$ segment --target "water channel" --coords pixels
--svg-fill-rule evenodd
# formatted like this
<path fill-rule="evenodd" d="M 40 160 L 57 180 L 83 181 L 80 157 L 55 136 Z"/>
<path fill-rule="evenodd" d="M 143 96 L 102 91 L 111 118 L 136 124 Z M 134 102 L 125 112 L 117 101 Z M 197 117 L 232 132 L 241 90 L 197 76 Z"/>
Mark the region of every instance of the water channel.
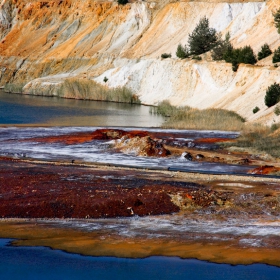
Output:
<path fill-rule="evenodd" d="M 0 125 L 15 125 L 60 126 L 126 126 L 149 127 L 158 127 L 163 123 L 164 119 L 160 116 L 149 113 L 150 107 L 148 106 L 119 103 L 95 101 L 67 99 L 52 97 L 47 97 L 16 94 L 11 94 L 0 91 Z"/>
<path fill-rule="evenodd" d="M 177 279 L 202 280 L 226 279 L 230 280 L 239 279 L 245 280 L 250 279 L 261 280 L 278 279 L 280 268 L 262 264 L 258 264 L 247 266 L 242 265 L 234 266 L 223 264 L 215 264 L 191 259 L 185 260 L 174 257 L 151 257 L 144 259 L 128 259 L 108 257 L 88 257 L 75 254 L 70 254 L 57 250 L 41 247 L 19 247 L 7 246 L 9 240 L 5 239 L 0 239 L 0 276 L 2 280 L 16 280 L 23 279 L 28 280 L 43 279 L 100 279 L 104 280 L 111 279 L 121 280 L 132 279 L 138 280 L 143 279 L 147 280 L 152 279 L 159 279 L 166 280 Z"/>

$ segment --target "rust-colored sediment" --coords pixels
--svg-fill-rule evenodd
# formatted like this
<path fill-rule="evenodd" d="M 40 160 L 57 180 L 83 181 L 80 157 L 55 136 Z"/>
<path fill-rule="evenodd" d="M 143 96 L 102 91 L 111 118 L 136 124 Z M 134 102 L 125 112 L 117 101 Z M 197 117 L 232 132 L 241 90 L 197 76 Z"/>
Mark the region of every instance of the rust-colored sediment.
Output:
<path fill-rule="evenodd" d="M 250 173 L 261 174 L 274 174 L 280 171 L 279 162 L 271 162 L 268 160 L 264 160 L 244 152 L 229 152 L 224 149 L 212 149 L 214 144 L 217 148 L 217 143 L 229 141 L 235 141 L 235 139 L 223 138 L 199 138 L 193 142 L 194 147 L 188 147 L 188 141 L 181 140 L 177 140 L 178 135 L 171 132 L 154 132 L 139 130 L 133 130 L 129 131 L 118 129 L 98 129 L 91 132 L 77 132 L 64 135 L 37 137 L 19 140 L 19 141 L 50 143 L 61 143 L 67 145 L 83 144 L 84 143 L 96 140 L 102 141 L 115 140 L 119 140 L 112 144 L 111 148 L 116 152 L 134 153 L 137 156 L 159 157 L 180 156 L 184 153 L 188 153 L 191 157 L 193 161 L 206 162 L 217 162 L 225 164 L 235 164 L 242 165 L 263 166 L 260 168 L 251 170 Z M 202 149 L 196 148 L 196 145 L 201 143 L 209 144 L 208 150 L 204 148 Z M 273 165 L 268 167 L 268 165 Z"/>
<path fill-rule="evenodd" d="M 220 263 L 241 264 L 264 263 L 272 265 L 280 266 L 280 260 L 279 258 L 280 252 L 279 248 L 274 249 L 260 248 L 241 248 L 233 241 L 213 241 L 209 242 L 205 241 L 181 241 L 169 239 L 160 239 L 126 238 L 118 236 L 101 236 L 93 232 L 84 232 L 71 229 L 55 228 L 39 225 L 34 222 L 19 221 L 15 222 L 2 221 L 0 224 L 0 236 L 4 238 L 16 238 L 21 239 L 13 242 L 14 245 L 25 246 L 47 246 L 55 249 L 59 249 L 74 253 L 95 256 L 108 256 L 137 258 L 141 258 L 151 256 L 176 256 L 184 258 L 195 258 L 208 261 Z"/>
<path fill-rule="evenodd" d="M 171 213 L 181 210 L 186 215 L 192 214 L 195 219 L 202 219 L 201 214 L 195 215 L 195 210 L 206 211 L 211 211 L 210 219 L 215 218 L 215 214 L 224 219 L 228 215 L 235 218 L 242 214 L 248 220 L 251 216 L 261 218 L 266 212 L 271 217 L 279 214 L 280 208 L 279 200 L 280 194 L 279 179 L 264 179 L 242 178 L 243 184 L 240 178 L 226 175 L 218 176 L 149 171 L 141 171 L 109 167 L 82 167 L 75 164 L 62 165 L 64 163 L 47 164 L 1 158 L 0 163 L 0 216 L 7 218 L 88 218 L 111 217 Z M 104 232 L 84 232 L 80 230 L 69 229 L 36 220 L 17 220 L 5 219 L 0 221 L 0 237 L 21 239 L 14 243 L 18 245 L 46 246 L 70 252 L 96 256 L 145 257 L 154 255 L 177 256 L 184 258 L 196 258 L 220 263 L 247 264 L 259 262 L 280 266 L 280 248 L 272 244 L 279 244 L 279 238 L 266 240 L 266 245 L 262 247 L 241 247 L 237 240 L 233 238 L 225 242 L 217 238 L 210 241 L 201 236 L 199 240 L 194 237 L 185 240 L 171 236 L 167 238 L 151 238 L 125 237 L 113 234 L 104 235 Z M 257 196 L 250 195 L 257 192 Z"/>
<path fill-rule="evenodd" d="M 262 174 L 264 175 L 276 173 L 280 172 L 280 167 L 271 166 L 269 165 L 264 165 L 266 166 L 261 166 L 253 169 L 248 172 L 248 173 L 253 174 Z"/>
<path fill-rule="evenodd" d="M 179 207 L 172 203 L 169 194 L 183 188 L 178 185 L 140 178 L 130 179 L 125 179 L 126 173 L 97 170 L 90 170 L 78 167 L 74 165 L 66 166 L 44 165 L 26 164 L 16 160 L 2 159 L 0 162 L 0 217 L 41 218 L 88 218 L 111 217 L 139 215 L 138 216 L 171 213 L 179 211 Z M 111 179 L 110 176 L 117 176 Z"/>
<path fill-rule="evenodd" d="M 216 176 L 196 174 L 192 179 L 190 175 L 171 172 L 158 172 L 138 171 L 131 169 L 115 169 L 111 167 L 98 167 L 90 168 L 82 167 L 77 164 L 38 164 L 14 159 L 0 158 L 0 217 L 5 218 L 77 218 L 126 217 L 135 215 L 142 216 L 174 213 L 180 210 L 191 211 L 202 208 L 214 212 L 230 213 L 237 216 L 241 213 L 247 213 L 251 215 L 259 215 L 264 212 L 275 216 L 280 210 L 280 193 L 279 180 L 275 179 L 238 178 L 238 182 L 223 186 L 220 184 L 221 180 L 231 182 L 235 176 Z M 249 188 L 237 187 L 242 184 L 242 179 L 247 185 L 249 180 L 250 184 Z M 242 200 L 243 195 L 249 198 L 246 201 Z M 273 180 L 277 184 L 270 185 Z M 250 195 L 257 192 L 258 196 Z"/>
<path fill-rule="evenodd" d="M 92 132 L 83 132 L 73 133 L 65 135 L 52 136 L 38 137 L 30 138 L 32 139 L 22 140 L 23 141 L 29 141 L 31 140 L 36 142 L 53 143 L 63 143 L 68 145 L 79 144 L 80 144 L 94 140 L 114 140 L 119 139 L 125 136 L 129 138 L 138 137 L 144 137 L 149 136 L 148 132 L 144 131 L 136 131 L 138 130 L 131 131 L 127 131 L 116 129 L 98 129 Z"/>

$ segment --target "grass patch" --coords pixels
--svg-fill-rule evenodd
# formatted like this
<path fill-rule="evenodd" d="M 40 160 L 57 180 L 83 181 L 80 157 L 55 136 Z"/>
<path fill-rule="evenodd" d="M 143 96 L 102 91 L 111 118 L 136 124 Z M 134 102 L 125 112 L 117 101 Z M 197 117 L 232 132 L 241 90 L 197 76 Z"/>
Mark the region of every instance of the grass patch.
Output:
<path fill-rule="evenodd" d="M 153 109 L 153 113 L 159 114 L 163 116 L 168 117 L 162 127 L 168 128 L 187 129 L 198 129 L 217 130 L 236 131 L 240 131 L 244 126 L 245 119 L 236 113 L 235 112 L 221 109 L 207 109 L 201 110 L 192 108 L 187 106 L 183 107 L 177 107 L 173 106 L 167 101 L 163 101 L 157 107 Z"/>
<path fill-rule="evenodd" d="M 167 100 L 163 100 L 157 107 L 151 107 L 150 112 L 150 113 L 155 114 L 161 115 L 165 117 L 174 117 L 176 114 L 177 118 L 180 113 L 184 113 L 187 109 L 190 109 L 190 107 L 178 107 L 172 106 Z"/>
<path fill-rule="evenodd" d="M 158 107 L 153 108 L 152 113 L 159 114 L 167 118 L 163 126 L 166 128 L 189 129 L 202 130 L 202 129 L 211 130 L 242 131 L 240 137 L 231 143 L 226 143 L 220 144 L 226 148 L 232 148 L 238 150 L 250 150 L 251 153 L 258 154 L 262 154 L 264 153 L 275 158 L 280 158 L 280 124 L 274 124 L 270 127 L 258 124 L 245 124 L 245 119 L 233 111 L 229 111 L 220 109 L 208 109 L 200 110 L 188 107 L 177 107 L 173 106 L 167 101 L 162 101 Z"/>
<path fill-rule="evenodd" d="M 279 130 L 280 125 L 273 125 L 270 127 L 258 124 L 254 124 L 250 125 L 246 125 L 242 130 L 241 135 L 233 145 L 235 147 L 249 149 L 254 153 L 265 153 L 273 157 L 278 158 L 280 157 L 280 128 Z M 225 143 L 224 142 L 223 147 L 228 147 L 233 144 Z"/>
<path fill-rule="evenodd" d="M 110 101 L 115 102 L 140 104 L 140 101 L 137 95 L 135 94 L 129 89 L 125 87 L 109 88 L 105 86 L 99 84 L 94 81 L 90 80 L 73 78 L 69 78 L 64 81 L 58 89 L 57 92 L 59 97 L 79 99 L 95 100 L 104 101 Z"/>
<path fill-rule="evenodd" d="M 278 116 L 280 115 L 280 106 L 278 105 L 277 105 L 274 110 L 275 115 Z"/>
<path fill-rule="evenodd" d="M 9 83 L 4 86 L 4 91 L 10 93 L 21 93 L 23 92 L 23 88 L 25 85 L 25 83 Z"/>

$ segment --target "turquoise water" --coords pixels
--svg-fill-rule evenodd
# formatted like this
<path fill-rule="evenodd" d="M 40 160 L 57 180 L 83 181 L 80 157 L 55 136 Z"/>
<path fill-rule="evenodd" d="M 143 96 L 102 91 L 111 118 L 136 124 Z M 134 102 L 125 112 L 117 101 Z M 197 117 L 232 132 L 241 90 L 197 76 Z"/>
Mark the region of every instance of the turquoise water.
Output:
<path fill-rule="evenodd" d="M 152 257 L 144 259 L 130 259 L 107 257 L 90 257 L 67 253 L 57 250 L 53 250 L 43 247 L 20 247 L 6 246 L 10 240 L 4 239 L 0 239 L 0 280 L 35 279 L 53 279 L 99 279 L 106 280 L 112 279 L 119 280 L 157 279 L 164 280 L 179 279 L 198 280 L 207 279 L 211 280 L 221 279 L 234 280 L 232 279 L 246 280 L 252 279 L 256 280 L 279 279 L 280 273 L 280 268 L 275 267 L 262 264 L 257 264 L 245 266 L 241 265 L 235 266 L 223 264 L 215 264 L 191 259 L 187 260 L 174 257 Z"/>
<path fill-rule="evenodd" d="M 61 126 L 128 126 L 151 127 L 159 127 L 163 122 L 163 118 L 149 113 L 150 108 L 148 106 L 106 102 L 79 100 L 67 99 L 52 97 L 46 97 L 4 93 L 3 91 L 0 91 L 0 125 L 29 125 L 34 124 L 38 125 Z"/>

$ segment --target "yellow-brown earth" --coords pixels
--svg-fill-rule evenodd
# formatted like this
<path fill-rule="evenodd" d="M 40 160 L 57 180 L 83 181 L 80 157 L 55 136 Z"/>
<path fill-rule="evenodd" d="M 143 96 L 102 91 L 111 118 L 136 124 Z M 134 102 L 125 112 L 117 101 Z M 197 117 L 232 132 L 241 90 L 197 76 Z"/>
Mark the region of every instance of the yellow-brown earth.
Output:
<path fill-rule="evenodd" d="M 126 238 L 118 236 L 104 236 L 94 233 L 77 230 L 53 227 L 37 221 L 12 220 L 10 221 L 0 221 L 0 236 L 4 238 L 15 238 L 19 240 L 13 242 L 14 245 L 23 246 L 46 246 L 51 248 L 64 250 L 68 252 L 94 256 L 111 256 L 131 258 L 142 258 L 150 256 L 178 256 L 184 258 L 195 258 L 208 261 L 220 263 L 241 264 L 264 263 L 280 266 L 279 257 L 280 252 L 279 248 L 264 248 L 260 249 L 256 248 L 243 248 L 238 246 L 237 242 L 219 241 L 212 242 L 192 241 L 187 242 L 181 241 L 175 241 L 171 239 L 163 239 Z"/>

